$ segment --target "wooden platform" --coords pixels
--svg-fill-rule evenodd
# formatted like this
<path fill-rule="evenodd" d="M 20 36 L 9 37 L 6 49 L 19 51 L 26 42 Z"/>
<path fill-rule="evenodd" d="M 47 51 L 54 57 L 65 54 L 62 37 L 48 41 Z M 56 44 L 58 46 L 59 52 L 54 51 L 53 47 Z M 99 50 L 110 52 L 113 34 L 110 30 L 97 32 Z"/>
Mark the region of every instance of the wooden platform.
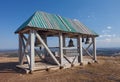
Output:
<path fill-rule="evenodd" d="M 41 62 L 36 62 L 35 64 L 34 71 L 38 71 L 39 69 L 39 71 L 48 70 L 55 70 L 60 69 L 60 66 L 47 63 Z M 25 71 L 25 73 L 30 73 L 29 67 L 28 64 L 25 64 L 21 65 L 17 65 L 16 67 Z M 80 63 L 76 63 L 78 62 L 72 64 L 74 65 L 69 64 L 71 63 L 66 63 L 63 65 L 63 69 L 70 68 L 74 66 L 80 66 Z M 84 66 L 88 64 L 89 63 L 94 63 L 94 61 L 92 59 L 84 57 L 83 64 L 82 65 Z"/>

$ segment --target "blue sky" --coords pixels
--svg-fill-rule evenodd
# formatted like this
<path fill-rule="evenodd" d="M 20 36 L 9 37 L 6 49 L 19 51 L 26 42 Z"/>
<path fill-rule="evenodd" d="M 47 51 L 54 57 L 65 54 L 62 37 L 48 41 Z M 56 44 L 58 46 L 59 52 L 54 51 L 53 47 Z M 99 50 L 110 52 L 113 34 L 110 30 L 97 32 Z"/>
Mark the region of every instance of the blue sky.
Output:
<path fill-rule="evenodd" d="M 56 14 L 69 18 L 73 19 L 77 19 L 79 20 L 88 27 L 92 29 L 100 35 L 101 36 L 97 38 L 97 47 L 120 47 L 120 0 L 0 0 L 0 38 L 1 36 L 0 43 L 0 49 L 13 49 L 18 48 L 18 36 L 14 34 L 14 31 L 28 18 L 36 11 L 44 11 L 49 13 Z"/>

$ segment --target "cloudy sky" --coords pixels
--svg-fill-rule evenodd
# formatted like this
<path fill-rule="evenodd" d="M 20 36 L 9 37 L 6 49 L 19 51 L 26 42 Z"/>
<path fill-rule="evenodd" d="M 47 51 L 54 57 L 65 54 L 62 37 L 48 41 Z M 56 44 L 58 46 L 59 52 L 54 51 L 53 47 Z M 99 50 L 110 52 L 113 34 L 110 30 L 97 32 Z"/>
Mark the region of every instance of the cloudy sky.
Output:
<path fill-rule="evenodd" d="M 36 11 L 44 11 L 49 13 L 56 14 L 69 18 L 73 19 L 77 19 L 79 20 L 88 27 L 96 32 L 100 35 L 97 39 L 97 47 L 120 47 L 120 0 L 0 0 L 0 38 L 1 36 L 0 43 L 0 49 L 14 49 L 18 48 L 18 36 L 14 34 L 14 31 L 28 18 Z"/>

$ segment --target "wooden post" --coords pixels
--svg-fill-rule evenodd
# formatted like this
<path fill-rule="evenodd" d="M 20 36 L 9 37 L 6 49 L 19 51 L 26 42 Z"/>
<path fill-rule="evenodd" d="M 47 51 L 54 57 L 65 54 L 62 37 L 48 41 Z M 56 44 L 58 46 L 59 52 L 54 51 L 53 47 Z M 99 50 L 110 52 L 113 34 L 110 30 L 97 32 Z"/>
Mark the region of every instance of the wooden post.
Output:
<path fill-rule="evenodd" d="M 60 49 L 59 47 L 60 55 L 60 63 L 62 67 L 63 65 L 63 38 L 62 33 L 59 33 L 59 45 Z"/>
<path fill-rule="evenodd" d="M 65 35 L 63 35 L 63 47 L 66 47 Z M 63 54 L 65 55 L 66 54 L 66 50 L 63 50 Z"/>
<path fill-rule="evenodd" d="M 35 55 L 34 52 L 35 54 L 34 49 L 34 43 L 35 39 L 34 30 L 30 30 L 30 71 L 32 72 L 34 70 L 35 62 Z"/>
<path fill-rule="evenodd" d="M 96 38 L 94 37 L 92 37 L 93 45 L 93 56 L 95 61 L 97 61 L 96 52 Z"/>
<path fill-rule="evenodd" d="M 82 37 L 79 35 L 77 39 L 78 41 L 78 52 L 79 50 L 78 62 L 82 64 L 83 62 L 83 58 L 82 45 Z"/>
<path fill-rule="evenodd" d="M 38 33 L 35 31 L 35 34 L 38 39 L 43 45 L 50 55 L 56 63 L 60 66 L 60 64 L 53 54 L 48 47 L 44 42 Z"/>
<path fill-rule="evenodd" d="M 23 56 L 22 51 L 22 39 L 21 34 L 17 35 L 19 36 L 19 49 L 18 53 L 19 57 L 19 64 L 22 65 L 22 54 Z"/>
<path fill-rule="evenodd" d="M 65 39 L 65 35 L 63 35 L 63 47 L 67 46 L 66 45 Z"/>

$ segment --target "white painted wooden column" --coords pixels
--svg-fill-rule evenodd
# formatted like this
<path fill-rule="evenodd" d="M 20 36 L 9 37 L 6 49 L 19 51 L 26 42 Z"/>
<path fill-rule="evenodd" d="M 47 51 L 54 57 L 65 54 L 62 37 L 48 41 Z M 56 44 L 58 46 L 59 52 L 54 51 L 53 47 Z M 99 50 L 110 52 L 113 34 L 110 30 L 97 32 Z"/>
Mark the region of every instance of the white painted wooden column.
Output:
<path fill-rule="evenodd" d="M 94 37 L 92 37 L 93 45 L 93 56 L 95 61 L 97 61 L 96 52 L 96 38 Z"/>
<path fill-rule="evenodd" d="M 62 67 L 63 65 L 63 38 L 62 33 L 59 33 L 59 49 L 60 53 L 59 51 L 60 55 L 60 63 Z"/>
<path fill-rule="evenodd" d="M 18 35 L 19 39 L 19 49 L 18 54 L 19 60 L 19 64 L 22 65 L 22 54 L 23 56 L 22 51 L 22 39 L 21 34 Z"/>
<path fill-rule="evenodd" d="M 34 46 L 35 38 L 34 31 L 32 29 L 30 32 L 30 71 L 32 72 L 34 70 L 35 62 L 35 55 Z"/>
<path fill-rule="evenodd" d="M 83 58 L 82 45 L 82 38 L 79 34 L 78 39 L 78 52 L 79 50 L 78 62 L 82 64 L 83 62 Z"/>

